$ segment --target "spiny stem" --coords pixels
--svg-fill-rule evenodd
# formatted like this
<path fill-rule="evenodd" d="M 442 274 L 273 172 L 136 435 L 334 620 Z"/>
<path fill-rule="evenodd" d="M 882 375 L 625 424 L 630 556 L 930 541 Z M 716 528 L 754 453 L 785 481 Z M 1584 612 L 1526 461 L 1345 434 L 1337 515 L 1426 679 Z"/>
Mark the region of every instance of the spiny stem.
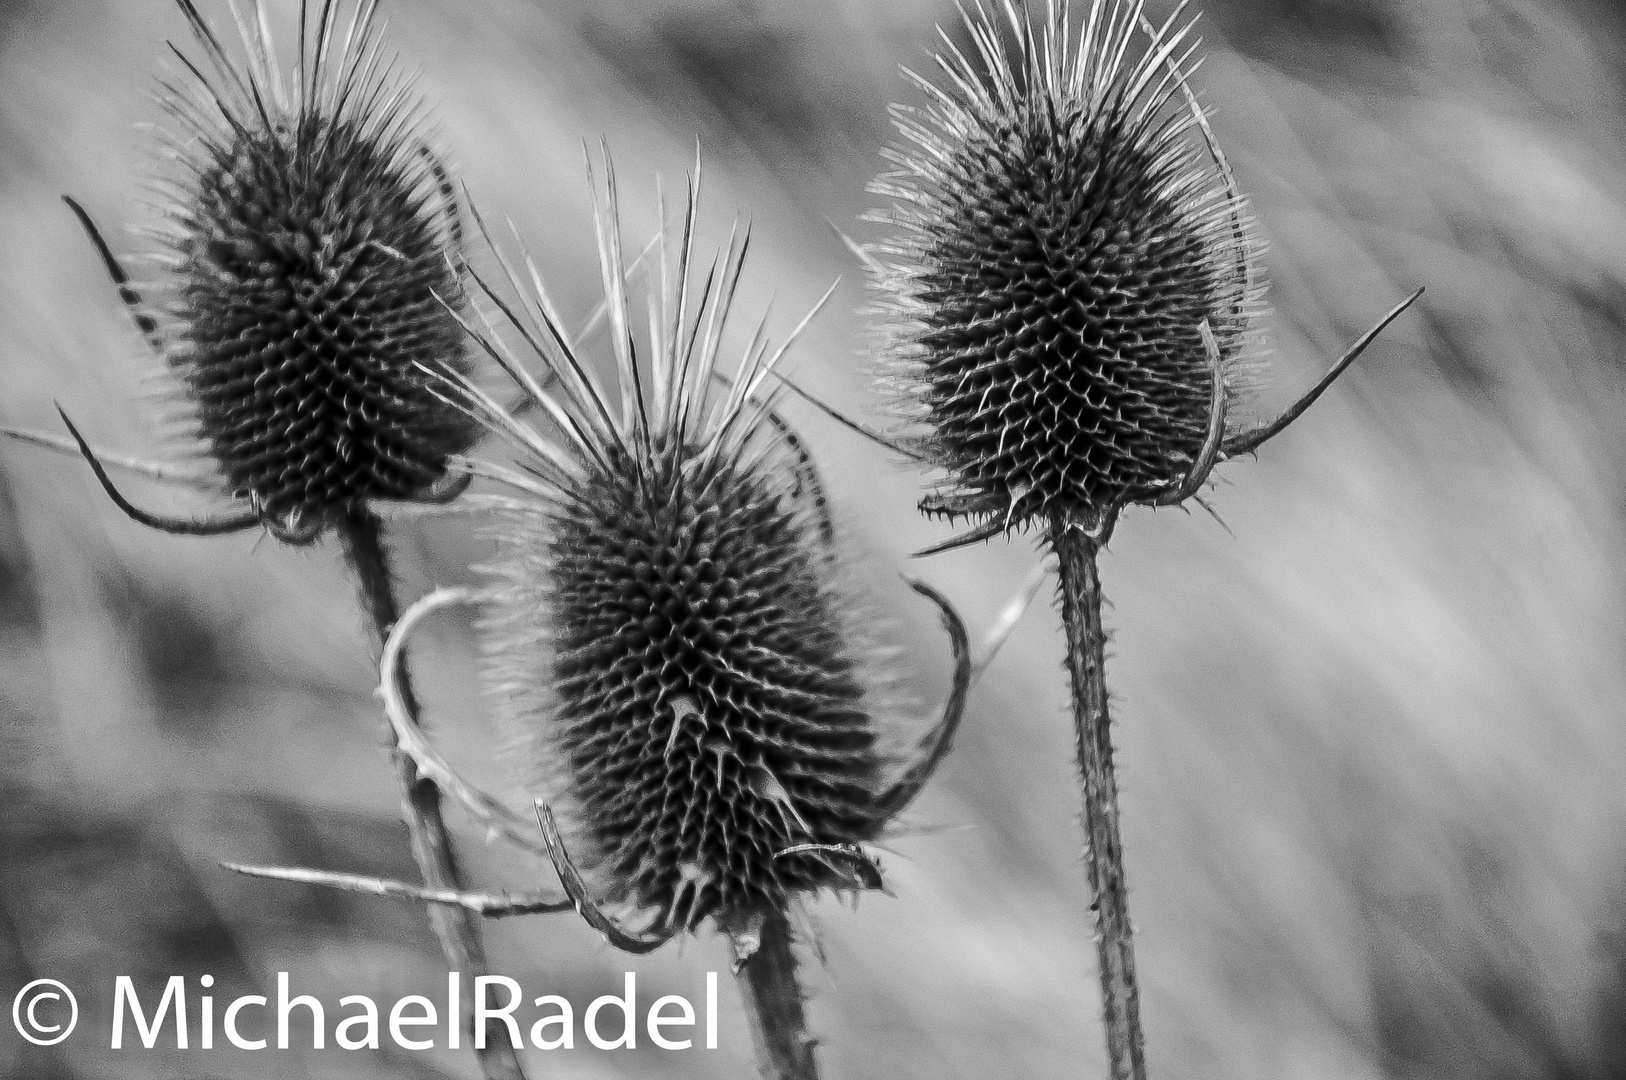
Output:
<path fill-rule="evenodd" d="M 1067 642 L 1067 666 L 1070 678 L 1077 745 L 1077 759 L 1083 793 L 1086 870 L 1094 900 L 1095 928 L 1108 1052 L 1113 1080 L 1145 1080 L 1144 1050 L 1123 857 L 1104 667 L 1105 633 L 1101 619 L 1102 594 L 1096 561 L 1101 542 L 1061 513 L 1051 521 L 1049 540 L 1058 557 L 1062 614 Z"/>
<path fill-rule="evenodd" d="M 756 951 L 736 966 L 735 972 L 755 1046 L 761 1080 L 819 1080 L 815 1056 L 816 1040 L 808 1033 L 802 992 L 799 982 L 789 922 L 783 910 L 770 911 L 761 925 Z M 737 949 L 740 936 L 736 934 Z"/>
<path fill-rule="evenodd" d="M 462 1017 L 485 1080 L 525 1080 L 516 1051 L 502 1022 L 488 1023 L 483 1050 L 475 1042 L 473 1026 L 475 979 L 489 972 L 476 914 L 462 908 L 431 903 L 428 916 L 450 970 L 462 973 Z M 462 891 L 460 876 L 442 811 L 440 790 L 433 781 L 420 775 L 411 756 L 396 752 L 398 744 L 392 726 L 386 723 L 386 738 L 403 795 L 403 814 L 408 828 L 412 852 L 427 885 L 432 889 Z M 373 511 L 363 508 L 349 511 L 338 529 L 348 560 L 358 578 L 362 602 L 381 645 L 398 618 L 388 558 L 382 538 L 382 521 Z M 416 721 L 420 710 L 404 668 L 400 684 L 409 714 Z"/>

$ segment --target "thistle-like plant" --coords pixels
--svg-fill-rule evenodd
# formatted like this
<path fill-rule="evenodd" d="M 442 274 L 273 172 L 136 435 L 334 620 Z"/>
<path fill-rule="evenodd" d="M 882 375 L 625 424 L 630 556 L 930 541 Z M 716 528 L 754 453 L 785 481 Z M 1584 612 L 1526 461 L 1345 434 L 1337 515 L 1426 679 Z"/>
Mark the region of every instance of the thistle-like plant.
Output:
<path fill-rule="evenodd" d="M 774 406 L 786 387 L 773 371 L 825 300 L 775 349 L 768 344 L 764 316 L 730 370 L 722 359 L 750 237 L 736 227 L 726 248 L 703 267 L 695 251 L 699 164 L 675 218 L 662 200 L 663 229 L 641 257 L 625 259 L 613 171 L 606 152 L 594 214 L 605 300 L 588 327 L 606 326 L 617 384 L 607 388 L 586 353 L 588 336 L 567 334 L 532 257 L 522 255 L 524 272 L 493 242 L 505 288 L 466 268 L 481 304 L 463 325 L 522 392 L 519 406 L 506 405 L 471 379 L 440 373 L 443 395 L 502 438 L 514 460 L 468 462 L 469 469 L 509 490 L 466 497 L 465 505 L 492 514 L 492 586 L 440 590 L 408 608 L 385 647 L 381 689 L 405 751 L 494 833 L 552 859 L 568 898 L 426 891 L 393 882 L 305 870 L 235 867 L 259 875 L 432 900 L 491 917 L 574 908 L 615 947 L 643 953 L 710 924 L 729 936 L 763 1075 L 798 1080 L 817 1076 L 792 946 L 788 909 L 811 893 L 881 888 L 880 867 L 865 849 L 918 793 L 949 749 L 974 672 L 963 624 L 943 596 L 920 581 L 911 586 L 938 606 L 953 647 L 956 674 L 940 715 L 903 755 L 884 750 L 855 612 L 843 586 L 830 511 L 816 466 Z M 397 675 L 402 648 L 419 621 L 440 606 L 477 601 L 493 702 L 536 755 L 542 844 L 519 814 L 464 782 L 414 727 Z M 634 316 L 638 291 L 647 297 L 647 318 Z"/>
<path fill-rule="evenodd" d="M 157 180 L 164 217 L 157 230 L 165 272 L 145 300 L 79 204 L 67 200 L 90 234 L 142 332 L 179 382 L 203 445 L 239 507 L 203 521 L 169 519 L 137 510 L 108 485 L 110 494 L 137 520 L 171 532 L 209 536 L 263 525 L 285 543 L 308 544 L 329 530 L 353 533 L 371 501 L 444 498 L 467 480 L 447 463 L 474 440 L 476 427 L 433 393 L 432 371 L 466 371 L 460 328 L 442 301 L 459 293 L 446 256 L 461 243 L 451 182 L 422 133 L 422 107 L 380 45 L 374 0 L 355 0 L 346 18 L 335 0 L 301 4 L 297 62 L 291 74 L 279 71 L 264 10 L 232 8 L 242 36 L 243 59 L 236 60 L 190 0 L 177 0 L 198 43 L 195 55 L 172 46 L 180 67 L 161 84 L 160 103 L 174 123 L 165 133 L 167 168 Z"/>
<path fill-rule="evenodd" d="M 922 555 L 1037 525 L 1057 557 L 1084 806 L 1085 858 L 1093 902 L 1109 1056 L 1114 1078 L 1143 1077 L 1145 1068 L 1110 739 L 1097 556 L 1124 507 L 1171 505 L 1196 497 L 1216 462 L 1255 449 L 1297 417 L 1415 295 L 1355 344 L 1310 393 L 1269 425 L 1245 429 L 1228 419 L 1244 393 L 1253 326 L 1265 293 L 1258 249 L 1242 197 L 1188 81 L 1197 44 L 1181 7 L 1160 27 L 1146 20 L 1140 0 L 1090 0 L 1076 26 L 1066 0 L 1051 0 L 1040 15 L 1014 0 L 976 1 L 966 16 L 970 54 L 944 33 L 938 81 L 910 74 L 927 99 L 923 107 L 894 109 L 903 140 L 874 190 L 895 204 L 882 217 L 896 232 L 871 265 L 896 315 L 890 379 L 912 428 L 896 443 L 939 474 L 938 488 L 920 504 L 926 514 L 971 520 L 974 528 Z"/>
<path fill-rule="evenodd" d="M 161 192 L 163 272 L 152 290 L 138 290 L 81 205 L 66 199 L 93 241 L 142 335 L 165 362 L 194 418 L 202 450 L 217 469 L 235 506 L 202 520 L 152 514 L 132 504 L 116 489 L 99 457 L 63 414 L 74 442 L 118 507 L 138 522 L 176 535 L 211 536 L 262 526 L 283 543 L 303 545 L 335 532 L 358 578 L 364 604 L 381 642 L 398 616 L 376 500 L 447 500 L 469 480 L 451 462 L 475 440 L 479 427 L 438 392 L 440 381 L 467 371 L 466 342 L 454 311 L 460 289 L 452 259 L 462 240 L 451 181 L 422 133 L 422 107 L 380 42 L 375 0 L 301 2 L 294 69 L 282 72 L 261 2 L 231 7 L 242 41 L 238 59 L 190 0 L 177 0 L 196 41 L 193 51 L 171 46 L 178 64 L 161 86 L 160 102 L 171 119 Z M 409 756 L 396 757 L 414 854 L 432 888 L 458 888 L 457 870 L 436 786 L 419 775 Z M 450 966 L 473 977 L 486 967 L 476 921 L 467 913 L 436 906 L 430 914 Z M 481 1062 L 491 1076 L 519 1076 L 517 1059 L 500 1024 Z"/>

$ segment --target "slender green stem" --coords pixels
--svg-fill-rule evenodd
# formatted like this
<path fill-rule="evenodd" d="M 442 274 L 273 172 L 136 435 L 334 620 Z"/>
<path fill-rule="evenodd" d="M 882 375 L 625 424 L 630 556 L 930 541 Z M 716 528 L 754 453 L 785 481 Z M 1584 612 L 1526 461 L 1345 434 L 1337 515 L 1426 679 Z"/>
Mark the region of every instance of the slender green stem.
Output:
<path fill-rule="evenodd" d="M 1100 540 L 1060 515 L 1051 522 L 1050 542 L 1058 557 L 1062 614 L 1067 640 L 1067 665 L 1071 686 L 1086 841 L 1084 860 L 1094 900 L 1095 930 L 1112 1080 L 1144 1080 L 1146 1072 L 1125 874 L 1104 665 L 1106 636 L 1101 619 L 1102 595 L 1097 565 Z"/>
<path fill-rule="evenodd" d="M 758 932 L 760 939 L 755 951 L 735 969 L 756 1051 L 761 1080 L 819 1080 L 815 1056 L 816 1040 L 808 1033 L 802 992 L 797 975 L 797 966 L 789 923 L 783 911 L 769 912 Z M 734 932 L 737 950 L 743 934 Z"/>
<path fill-rule="evenodd" d="M 461 972 L 461 1015 L 466 1035 L 486 1080 L 526 1080 L 506 1026 L 498 1020 L 487 1024 L 484 1049 L 479 1048 L 473 1029 L 475 979 L 489 972 L 477 915 L 467 910 L 442 904 L 428 905 L 429 920 L 451 971 Z M 393 728 L 386 723 L 386 738 L 403 796 L 403 816 L 408 827 L 412 853 L 429 888 L 462 892 L 460 874 L 442 811 L 440 790 L 433 781 L 420 775 L 410 756 L 398 752 Z M 359 509 L 348 514 L 339 530 L 349 563 L 357 574 L 362 601 L 381 647 L 398 618 L 388 557 L 382 538 L 382 522 L 371 510 Z M 409 714 L 416 720 L 420 710 L 404 666 L 400 684 Z"/>

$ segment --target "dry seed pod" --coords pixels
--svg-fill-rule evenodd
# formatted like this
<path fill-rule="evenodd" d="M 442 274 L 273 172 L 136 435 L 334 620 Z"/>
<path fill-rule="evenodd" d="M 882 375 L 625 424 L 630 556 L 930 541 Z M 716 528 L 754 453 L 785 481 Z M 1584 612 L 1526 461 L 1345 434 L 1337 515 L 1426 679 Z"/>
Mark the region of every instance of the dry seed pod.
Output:
<path fill-rule="evenodd" d="M 828 568 L 808 499 L 797 495 L 787 461 L 741 464 L 735 453 L 711 454 L 674 434 L 657 438 L 641 463 L 611 447 L 550 515 L 545 541 L 534 527 L 512 532 L 499 555 L 516 584 L 504 605 L 531 601 L 519 580 L 535 583 L 538 564 L 546 563 L 545 607 L 554 630 L 548 678 L 557 702 L 552 719 L 580 816 L 620 893 L 640 907 L 661 911 L 674 928 L 692 929 L 708 915 L 781 907 L 787 894 L 851 883 L 851 872 L 812 852 L 775 857 L 799 843 L 848 844 L 870 839 L 880 826 L 872 805 L 880 780 L 874 733 L 844 632 L 844 612 L 825 578 Z"/>
<path fill-rule="evenodd" d="M 1126 503 L 1158 502 L 1182 484 L 1204 452 L 1220 381 L 1222 410 L 1235 399 L 1262 293 L 1256 241 L 1227 169 L 1184 82 L 1191 61 L 1190 23 L 1147 29 L 1139 59 L 1128 55 L 1142 17 L 1140 2 L 1091 0 L 1081 29 L 1073 29 L 1066 0 L 1055 0 L 1038 20 L 1011 0 L 1001 6 L 1020 55 L 1013 55 L 998 16 L 979 1 L 966 18 L 975 55 L 962 54 L 945 34 L 941 84 L 910 74 L 929 99 L 923 108 L 894 108 L 904 143 L 873 190 L 894 200 L 895 209 L 881 218 L 897 228 L 881 278 L 901 318 L 894 356 L 906 411 L 924 430 L 918 449 L 947 476 L 923 510 L 982 521 L 978 538 L 1059 515 L 1099 522 Z"/>
<path fill-rule="evenodd" d="M 374 2 L 301 4 L 297 63 L 291 74 L 277 70 L 264 10 L 256 2 L 248 15 L 235 8 L 244 57 L 236 61 L 190 0 L 178 0 L 196 39 L 197 53 L 174 49 L 183 69 L 163 84 L 162 103 L 178 126 L 168 136 L 177 174 L 163 182 L 165 219 L 158 234 L 169 250 L 167 290 L 157 306 L 166 336 L 76 203 L 139 325 L 179 377 L 210 455 L 247 511 L 221 524 L 242 527 L 263 522 L 285 541 L 308 542 L 370 500 L 438 497 L 458 479 L 448 476 L 448 458 L 470 446 L 477 427 L 434 393 L 431 374 L 465 371 L 462 332 L 445 303 L 459 292 L 447 258 L 458 245 L 457 213 L 446 173 L 419 133 L 419 108 L 407 80 L 380 50 Z"/>
<path fill-rule="evenodd" d="M 387 547 L 372 501 L 450 497 L 468 480 L 450 461 L 472 443 L 479 427 L 439 392 L 440 381 L 467 370 L 452 260 L 460 240 L 449 178 L 420 135 L 417 101 L 378 43 L 374 0 L 300 2 L 296 65 L 290 75 L 279 70 L 266 13 L 258 0 L 246 12 L 231 2 L 244 56 L 236 61 L 191 0 L 177 0 L 196 40 L 197 56 L 175 47 L 182 70 L 163 84 L 162 102 L 179 128 L 168 133 L 176 174 L 163 186 L 169 291 L 150 310 L 84 210 L 71 200 L 141 331 L 178 377 L 202 438 L 239 508 L 205 521 L 161 517 L 134 507 L 112 484 L 101 461 L 69 421 L 68 429 L 114 502 L 137 522 L 180 535 L 217 535 L 262 524 L 284 542 L 305 544 L 335 530 L 357 579 L 372 628 L 383 640 L 398 617 Z M 414 856 L 431 890 L 457 891 L 460 880 L 436 785 L 422 777 L 408 756 L 392 757 Z M 435 906 L 429 917 L 449 966 L 476 987 L 487 966 L 474 915 Z M 519 1061 L 502 1025 L 488 1023 L 473 1047 L 485 1077 L 519 1077 Z M 464 989 L 465 1033 L 474 1036 L 471 989 Z M 397 686 L 415 717 L 409 679 Z"/>
<path fill-rule="evenodd" d="M 1089 0 L 1077 27 L 1065 0 L 1049 0 L 1041 16 L 1015 0 L 998 0 L 999 14 L 978 0 L 965 17 L 974 52 L 969 58 L 945 33 L 941 85 L 913 75 L 929 103 L 894 113 L 907 143 L 874 189 L 894 199 L 891 264 L 870 260 L 899 317 L 894 359 L 909 417 L 923 432 L 907 450 L 944 473 L 938 491 L 921 502 L 924 512 L 974 518 L 977 527 L 922 554 L 984 540 L 1037 520 L 1056 559 L 1083 807 L 1084 855 L 1112 1078 L 1144 1080 L 1146 1068 L 1105 677 L 1105 632 L 1097 557 L 1121 509 L 1130 504 L 1169 505 L 1194 497 L 1219 459 L 1256 448 L 1291 423 L 1418 294 L 1403 302 L 1357 342 L 1310 392 L 1268 425 L 1228 432 L 1227 423 L 1262 294 L 1255 242 L 1229 170 L 1187 81 L 1195 45 L 1181 5 L 1160 28 L 1145 19 L 1142 0 Z"/>
<path fill-rule="evenodd" d="M 923 109 L 894 110 L 907 144 L 874 189 L 896 201 L 888 220 L 899 230 L 879 275 L 899 318 L 894 358 L 907 413 L 923 430 L 915 451 L 945 477 L 921 506 L 925 512 L 973 518 L 978 527 L 932 551 L 983 540 L 1038 519 L 1057 558 L 1083 804 L 1084 853 L 1112 1080 L 1145 1080 L 1146 1065 L 1103 669 L 1105 636 L 1095 555 L 1124 504 L 1178 501 L 1193 495 L 1220 453 L 1234 373 L 1260 293 L 1242 205 L 1212 141 L 1205 159 L 1192 138 L 1207 122 L 1185 85 L 1189 26 L 1145 24 L 1140 0 L 1092 0 L 1077 30 L 1065 0 L 1052 0 L 1038 19 L 1015 0 L 999 0 L 1004 22 L 979 0 L 966 16 L 974 60 L 944 34 L 943 87 L 914 75 L 929 101 Z M 1128 54 L 1143 27 L 1146 47 L 1138 60 Z"/>
<path fill-rule="evenodd" d="M 549 389 L 526 371 L 491 323 L 476 336 L 525 391 L 542 429 L 519 420 L 467 381 L 448 385 L 518 452 L 521 470 L 493 470 L 525 495 L 500 509 L 492 570 L 503 583 L 483 624 L 497 700 L 518 730 L 536 732 L 601 897 L 646 917 L 661 936 L 694 929 L 708 919 L 743 934 L 801 893 L 876 886 L 876 869 L 855 845 L 875 837 L 925 779 L 917 767 L 889 779 L 866 697 L 852 614 L 838 585 L 824 498 L 811 462 L 772 409 L 782 386 L 770 373 L 798 333 L 771 351 L 759 326 L 734 371 L 722 371 L 719 352 L 749 240 L 738 232 L 704 278 L 695 271 L 695 184 L 680 218 L 664 230 L 641 273 L 624 266 L 613 177 L 607 160 L 596 220 L 618 388 L 608 393 L 564 332 L 540 283 L 510 282 L 525 297 L 522 314 L 471 273 L 544 368 Z M 916 586 L 942 608 L 955 639 L 960 671 L 951 707 L 922 749 L 937 757 L 958 715 L 969 670 L 962 629 L 941 597 Z M 634 342 L 632 293 L 643 279 L 649 292 L 648 342 Z"/>

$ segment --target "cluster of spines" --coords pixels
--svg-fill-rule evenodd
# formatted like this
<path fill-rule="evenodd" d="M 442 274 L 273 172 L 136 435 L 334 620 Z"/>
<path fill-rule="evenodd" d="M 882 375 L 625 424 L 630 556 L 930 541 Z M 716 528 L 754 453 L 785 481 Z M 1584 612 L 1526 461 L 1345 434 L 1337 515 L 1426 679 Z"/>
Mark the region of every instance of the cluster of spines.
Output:
<path fill-rule="evenodd" d="M 1256 246 L 1240 199 L 1212 142 L 1205 160 L 1206 118 L 1187 87 L 1193 46 L 1177 12 L 1159 29 L 1146 22 L 1138 0 L 1092 0 L 1081 30 L 1074 32 L 1066 2 L 1051 3 L 1042 19 L 1005 0 L 1003 17 L 1019 48 L 1013 55 L 995 15 L 980 4 L 968 16 L 975 61 L 945 37 L 942 86 L 915 75 L 929 100 L 925 108 L 895 110 L 906 145 L 891 156 L 896 168 L 874 187 L 895 202 L 884 218 L 898 230 L 880 277 L 905 326 L 894 348 L 899 395 L 926 457 L 945 472 L 942 487 L 922 508 L 1019 526 L 1036 517 L 1096 518 L 1127 502 L 1150 502 L 1179 484 L 1201 454 L 1217 377 L 1232 398 L 1261 292 Z M 1138 35 L 1146 41 L 1144 54 L 1131 62 L 1128 52 Z"/>
<path fill-rule="evenodd" d="M 199 65 L 177 50 L 186 73 L 164 85 L 164 104 L 181 125 L 173 150 L 183 173 L 167 185 L 164 239 L 174 253 L 175 285 L 166 308 L 176 326 L 171 361 L 197 417 L 199 430 L 233 493 L 282 534 L 309 538 L 367 500 L 418 498 L 446 479 L 449 458 L 471 445 L 476 427 L 441 398 L 430 373 L 464 371 L 462 330 L 446 305 L 457 303 L 459 285 L 448 260 L 459 240 L 450 181 L 417 130 L 421 121 L 409 85 L 380 54 L 373 0 L 358 0 L 343 27 L 334 0 L 324 1 L 310 30 L 301 4 L 299 61 L 291 84 L 277 69 L 262 9 L 241 24 L 247 63 L 237 64 L 189 0 L 180 0 L 206 61 Z"/>
<path fill-rule="evenodd" d="M 705 917 L 778 909 L 790 895 L 851 883 L 851 870 L 798 845 L 853 844 L 879 831 L 875 800 L 880 781 L 875 736 L 840 617 L 840 601 L 823 580 L 830 570 L 809 506 L 793 496 L 779 463 L 740 471 L 724 460 L 685 476 L 690 450 L 660 455 L 654 471 L 635 475 L 615 461 L 551 514 L 544 540 L 533 530 L 520 541 L 544 570 L 542 609 L 551 627 L 546 673 L 554 700 L 550 722 L 580 821 L 616 898 L 658 912 L 671 930 L 694 929 Z"/>
<path fill-rule="evenodd" d="M 584 857 L 596 869 L 604 897 L 651 914 L 667 933 L 693 929 L 711 917 L 730 927 L 782 908 L 791 897 L 825 887 L 853 887 L 854 870 L 836 849 L 874 837 L 883 826 L 881 761 L 826 533 L 825 509 L 798 445 L 786 438 L 772 410 L 779 386 L 767 380 L 791 340 L 772 353 L 759 326 L 736 371 L 721 372 L 718 354 L 749 239 L 737 235 L 703 279 L 696 273 L 693 245 L 697 187 L 642 271 L 652 297 L 648 350 L 634 346 L 629 294 L 639 276 L 623 263 L 613 178 L 607 164 L 597 219 L 610 335 L 618 363 L 619 392 L 607 393 L 561 327 L 534 269 L 526 285 L 509 269 L 523 312 L 472 273 L 471 279 L 548 369 L 549 390 L 510 353 L 495 325 L 470 326 L 493 360 L 514 375 L 552 430 L 524 422 L 466 381 L 458 388 L 465 403 L 515 446 L 521 468 L 491 473 L 534 497 L 502 514 L 493 569 L 503 580 L 486 625 L 489 654 L 504 707 L 520 727 L 534 730 L 555 784 L 568 795 Z"/>

